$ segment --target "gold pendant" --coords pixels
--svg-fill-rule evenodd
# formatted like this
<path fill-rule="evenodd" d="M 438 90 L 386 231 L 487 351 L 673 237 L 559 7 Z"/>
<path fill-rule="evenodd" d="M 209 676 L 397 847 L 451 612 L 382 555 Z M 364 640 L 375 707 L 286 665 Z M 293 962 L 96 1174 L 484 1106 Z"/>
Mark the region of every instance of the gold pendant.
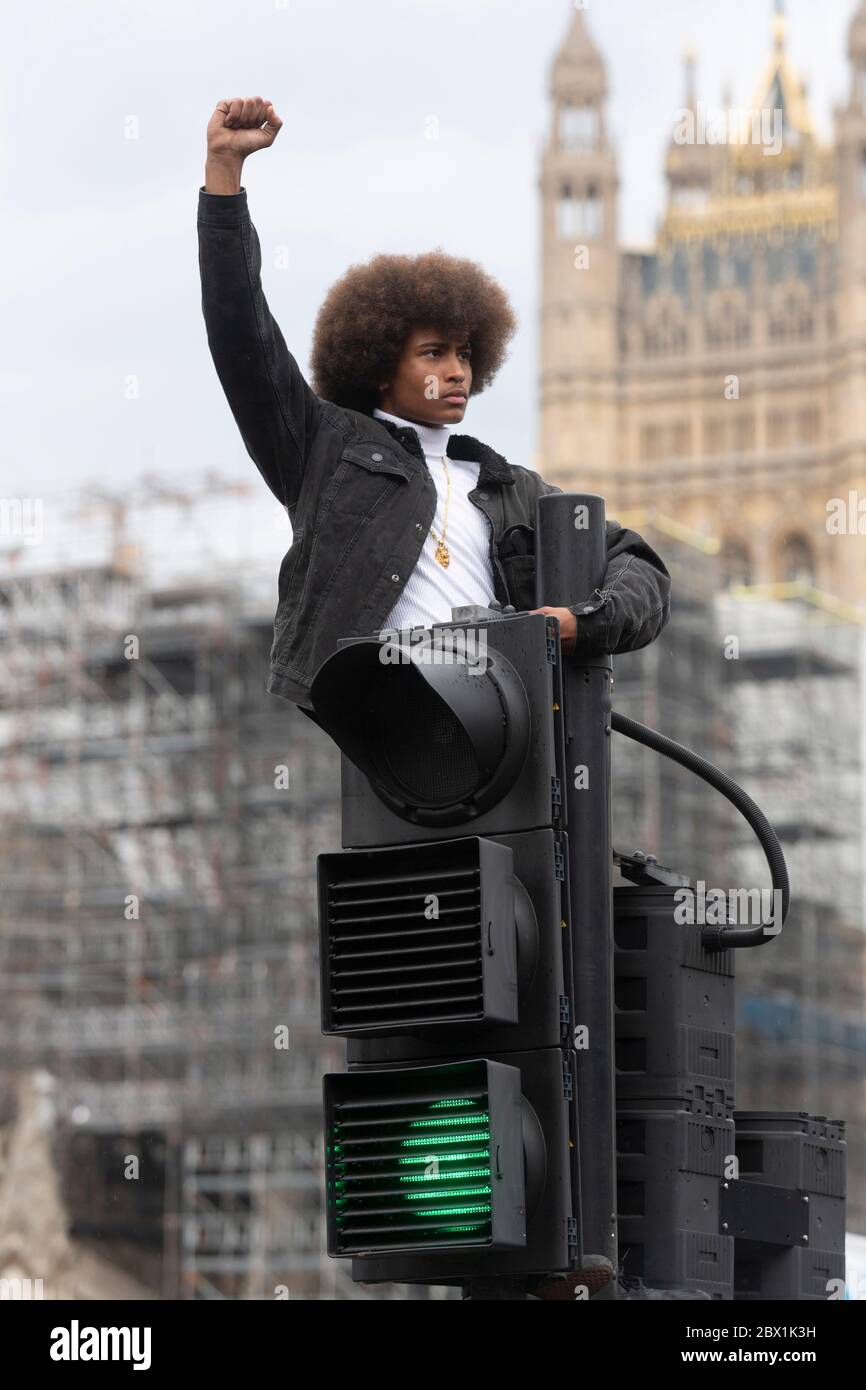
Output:
<path fill-rule="evenodd" d="M 446 568 L 450 565 L 450 557 L 449 552 L 444 542 L 440 541 L 437 545 L 435 555 L 437 562 L 442 566 Z"/>

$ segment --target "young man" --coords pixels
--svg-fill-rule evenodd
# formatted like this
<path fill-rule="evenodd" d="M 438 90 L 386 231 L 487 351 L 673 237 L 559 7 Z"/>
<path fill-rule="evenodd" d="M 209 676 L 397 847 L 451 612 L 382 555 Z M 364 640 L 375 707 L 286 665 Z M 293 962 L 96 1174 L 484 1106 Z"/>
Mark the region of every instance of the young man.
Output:
<path fill-rule="evenodd" d="M 248 452 L 291 519 L 294 541 L 282 564 L 268 690 L 293 701 L 311 715 L 310 687 L 316 671 L 343 637 L 450 622 L 452 606 L 492 602 L 557 615 L 566 654 L 634 651 L 656 639 L 669 617 L 670 578 L 662 561 L 637 533 L 607 522 L 608 564 L 602 587 L 566 608 L 534 609 L 535 500 L 558 489 L 467 434 L 457 433 L 471 397 L 491 384 L 517 325 L 505 293 L 480 267 L 437 250 L 417 257 L 382 255 L 351 269 L 332 287 L 318 315 L 312 355 L 313 388 L 308 385 L 269 310 L 262 291 L 260 246 L 240 180 L 244 158 L 273 144 L 282 124 L 271 103 L 258 97 L 220 101 L 208 124 L 205 183 L 199 194 L 198 222 L 203 309 L 213 361 Z"/>

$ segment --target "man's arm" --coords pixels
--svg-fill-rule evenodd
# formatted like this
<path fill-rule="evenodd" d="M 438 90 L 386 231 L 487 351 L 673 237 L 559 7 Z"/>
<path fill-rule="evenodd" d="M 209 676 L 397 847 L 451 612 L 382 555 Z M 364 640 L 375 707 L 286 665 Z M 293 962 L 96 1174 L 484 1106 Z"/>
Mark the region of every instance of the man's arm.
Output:
<path fill-rule="evenodd" d="M 533 612 L 556 612 L 560 617 L 564 651 L 578 655 L 619 654 L 644 648 L 658 637 L 669 619 L 671 580 L 663 561 L 637 532 L 624 528 L 614 519 L 606 522 L 607 564 L 601 586 L 590 595 L 564 609 L 541 608 Z M 561 494 L 562 489 L 539 478 L 539 495 Z"/>
<path fill-rule="evenodd" d="M 198 230 L 202 301 L 208 342 L 219 379 L 247 450 L 278 500 L 292 512 L 300 492 L 309 445 L 319 423 L 321 402 L 308 386 L 268 307 L 261 286 L 261 245 L 249 216 L 246 191 L 240 183 L 244 158 L 255 150 L 270 147 L 283 124 L 270 103 L 257 98 L 219 102 L 209 122 L 205 184 L 199 193 Z"/>
<path fill-rule="evenodd" d="M 660 557 L 637 532 L 621 527 L 617 521 L 607 521 L 607 568 L 600 588 L 582 602 L 569 606 L 577 621 L 575 653 L 586 655 L 605 653 L 618 654 L 642 649 L 658 637 L 669 619 L 671 582 L 669 573 Z"/>

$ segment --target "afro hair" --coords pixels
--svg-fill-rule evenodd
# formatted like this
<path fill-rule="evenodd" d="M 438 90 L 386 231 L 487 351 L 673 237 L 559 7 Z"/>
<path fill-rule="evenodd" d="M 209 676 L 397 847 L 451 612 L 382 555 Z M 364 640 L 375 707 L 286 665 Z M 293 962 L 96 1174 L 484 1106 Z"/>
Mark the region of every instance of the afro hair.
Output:
<path fill-rule="evenodd" d="M 439 248 L 416 256 L 380 254 L 365 264 L 351 266 L 329 291 L 316 320 L 311 358 L 314 389 L 319 396 L 338 405 L 368 414 L 378 405 L 380 384 L 390 378 L 413 328 L 426 326 L 467 339 L 472 347 L 472 396 L 489 386 L 506 357 L 508 344 L 518 326 L 506 293 L 477 263 L 448 255 Z"/>

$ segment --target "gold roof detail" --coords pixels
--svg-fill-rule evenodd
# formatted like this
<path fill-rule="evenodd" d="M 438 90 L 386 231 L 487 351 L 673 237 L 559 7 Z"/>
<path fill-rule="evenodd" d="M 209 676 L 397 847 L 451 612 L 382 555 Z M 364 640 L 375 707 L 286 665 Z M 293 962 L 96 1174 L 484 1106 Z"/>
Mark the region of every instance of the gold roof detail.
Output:
<path fill-rule="evenodd" d="M 716 197 L 704 207 L 669 206 L 659 233 L 659 243 L 668 240 L 691 240 L 722 235 L 755 235 L 790 228 L 817 228 L 829 239 L 834 239 L 838 223 L 838 192 L 832 185 L 798 189 L 785 189 L 762 195 Z"/>
<path fill-rule="evenodd" d="M 732 108 L 727 97 L 722 107 L 695 110 L 691 130 L 686 120 L 670 144 L 665 165 L 669 183 L 669 202 L 658 232 L 660 247 L 675 241 L 763 234 L 783 236 L 791 228 L 815 228 L 828 241 L 838 234 L 838 191 L 835 179 L 834 151 L 817 140 L 806 101 L 806 87 L 791 64 L 786 50 L 787 22 L 783 5 L 777 0 L 773 21 L 773 51 L 765 64 L 751 108 Z M 692 61 L 687 59 L 687 88 L 693 76 Z"/>

